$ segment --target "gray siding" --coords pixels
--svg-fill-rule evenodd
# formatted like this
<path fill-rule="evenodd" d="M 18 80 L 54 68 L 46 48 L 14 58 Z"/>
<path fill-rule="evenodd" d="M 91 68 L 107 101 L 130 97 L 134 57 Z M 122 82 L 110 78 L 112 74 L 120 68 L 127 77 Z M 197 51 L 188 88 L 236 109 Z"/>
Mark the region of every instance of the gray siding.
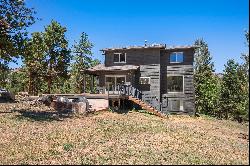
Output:
<path fill-rule="evenodd" d="M 160 101 L 160 65 L 158 64 L 152 64 L 150 65 L 141 65 L 140 68 L 141 77 L 150 77 L 150 85 L 139 85 L 139 88 L 142 92 L 142 100 L 143 100 L 149 103 L 153 106 L 158 108 L 159 110 L 159 103 L 158 105 L 157 101 Z M 144 87 L 147 86 L 149 87 Z"/>
<path fill-rule="evenodd" d="M 143 49 L 125 49 L 113 51 L 105 51 L 105 66 L 130 65 L 136 65 L 140 66 L 139 70 L 129 74 L 126 72 L 120 72 L 122 71 L 103 73 L 99 78 L 100 86 L 105 86 L 105 75 L 126 75 L 126 81 L 130 83 L 135 87 L 142 91 L 142 100 L 147 102 L 159 109 L 159 101 L 163 102 L 163 112 L 171 111 L 173 112 L 178 110 L 170 110 L 168 106 L 171 102 L 173 103 L 177 100 L 183 100 L 184 111 L 182 112 L 189 113 L 194 113 L 194 97 L 193 74 L 194 49 L 179 49 L 165 50 L 157 48 L 147 48 Z M 167 76 L 172 75 L 184 75 L 184 93 L 175 93 L 175 94 L 167 92 Z M 184 62 L 176 64 L 170 63 L 170 52 L 184 52 Z M 114 63 L 114 53 L 126 53 L 126 63 Z M 150 77 L 150 85 L 139 85 L 139 77 Z"/>
<path fill-rule="evenodd" d="M 113 66 L 126 65 L 124 64 L 131 65 L 145 65 L 154 64 L 158 64 L 160 63 L 159 54 L 160 54 L 159 49 L 147 48 L 149 49 L 133 49 L 125 50 L 127 49 L 115 51 L 110 51 L 106 52 L 105 57 L 105 66 Z M 114 53 L 126 53 L 126 63 L 115 63 L 113 62 L 114 58 Z"/>
<path fill-rule="evenodd" d="M 173 66 L 166 66 L 162 67 L 162 76 L 161 89 L 162 95 L 163 111 L 165 112 L 167 111 L 174 112 L 178 110 L 170 110 L 169 106 L 168 108 L 167 106 L 176 100 L 182 100 L 183 102 L 184 109 L 183 112 L 190 113 L 190 114 L 194 112 L 194 95 L 193 76 L 193 66 L 191 65 L 177 65 Z M 167 90 L 167 76 L 171 76 L 173 75 L 183 75 L 184 77 L 184 93 L 168 93 Z"/>
<path fill-rule="evenodd" d="M 160 105 L 155 101 L 159 101 L 161 96 L 160 93 L 160 49 L 158 48 L 147 48 L 145 49 L 135 49 L 111 51 L 106 52 L 105 59 L 105 65 L 107 66 L 126 65 L 124 64 L 131 65 L 139 65 L 140 67 L 139 72 L 137 72 L 134 76 L 133 82 L 132 85 L 142 91 L 142 99 L 147 102 L 151 104 L 153 106 L 157 107 Z M 126 53 L 126 63 L 114 63 L 113 61 L 114 57 L 114 53 Z M 139 82 L 139 78 L 141 77 L 150 77 L 150 85 L 140 85 Z"/>

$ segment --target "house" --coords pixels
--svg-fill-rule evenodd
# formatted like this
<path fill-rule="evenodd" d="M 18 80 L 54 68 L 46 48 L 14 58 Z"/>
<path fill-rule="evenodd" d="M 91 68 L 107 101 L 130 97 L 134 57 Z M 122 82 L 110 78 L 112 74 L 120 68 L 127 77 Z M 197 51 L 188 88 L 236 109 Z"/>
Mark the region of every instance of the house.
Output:
<path fill-rule="evenodd" d="M 159 44 L 149 45 L 145 44 L 144 46 L 134 46 L 118 48 L 106 48 L 101 50 L 105 58 L 104 63 L 88 69 L 86 73 L 96 76 L 98 87 L 104 87 L 104 93 L 115 94 L 121 89 L 117 88 L 121 85 L 126 85 L 132 87 L 138 91 L 142 95 L 133 98 L 135 102 L 139 100 L 139 103 L 143 103 L 142 107 L 147 108 L 152 107 L 162 113 L 186 113 L 190 114 L 194 113 L 194 96 L 193 73 L 193 67 L 195 46 L 183 46 L 169 47 L 164 44 Z"/>

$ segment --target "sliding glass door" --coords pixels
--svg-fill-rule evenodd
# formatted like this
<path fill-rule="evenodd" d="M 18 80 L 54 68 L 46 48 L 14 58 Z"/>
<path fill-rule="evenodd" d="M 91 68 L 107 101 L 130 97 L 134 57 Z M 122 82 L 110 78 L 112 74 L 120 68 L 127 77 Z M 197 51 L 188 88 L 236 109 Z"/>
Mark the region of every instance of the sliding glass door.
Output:
<path fill-rule="evenodd" d="M 121 85 L 125 83 L 126 81 L 126 76 L 124 75 L 107 75 L 106 74 L 105 79 L 106 92 L 109 91 L 112 93 L 116 93 L 117 92 L 118 94 L 119 88 L 118 90 L 118 85 Z"/>

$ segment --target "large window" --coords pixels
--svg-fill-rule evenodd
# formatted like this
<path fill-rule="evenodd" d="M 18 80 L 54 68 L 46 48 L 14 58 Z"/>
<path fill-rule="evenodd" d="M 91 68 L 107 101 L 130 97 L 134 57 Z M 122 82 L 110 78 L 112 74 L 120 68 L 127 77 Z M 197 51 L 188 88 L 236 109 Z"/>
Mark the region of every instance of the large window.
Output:
<path fill-rule="evenodd" d="M 167 91 L 171 93 L 172 92 L 183 92 L 184 86 L 183 88 L 184 84 L 183 76 L 168 76 L 167 79 Z"/>
<path fill-rule="evenodd" d="M 122 85 L 125 84 L 126 80 L 126 76 L 124 75 L 107 75 L 105 76 L 106 80 L 105 82 L 106 84 L 106 90 L 113 91 L 118 91 L 118 85 Z"/>
<path fill-rule="evenodd" d="M 174 52 L 170 54 L 170 63 L 182 63 L 184 58 L 182 57 L 184 57 L 183 52 Z"/>
<path fill-rule="evenodd" d="M 117 63 L 125 63 L 126 61 L 126 53 L 114 53 L 114 62 Z"/>
<path fill-rule="evenodd" d="M 140 77 L 140 84 L 150 84 L 150 77 Z"/>

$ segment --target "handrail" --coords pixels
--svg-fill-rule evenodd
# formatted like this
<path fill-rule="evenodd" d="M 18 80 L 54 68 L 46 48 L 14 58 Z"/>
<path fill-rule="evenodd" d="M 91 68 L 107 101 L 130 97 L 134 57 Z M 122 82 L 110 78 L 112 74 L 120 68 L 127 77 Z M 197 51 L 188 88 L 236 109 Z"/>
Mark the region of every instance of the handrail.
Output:
<path fill-rule="evenodd" d="M 142 100 L 142 93 L 139 89 L 132 86 L 133 85 L 120 84 L 116 85 L 116 86 L 108 84 L 107 91 L 108 91 L 108 95 L 112 95 L 113 94 L 131 96 L 135 98 Z M 162 112 L 162 102 L 161 102 L 155 97 L 153 97 L 152 103 L 150 105 L 154 108 Z M 102 90 L 103 94 L 105 90 L 105 87 L 100 88 L 99 86 L 98 90 Z M 147 101 L 143 100 L 143 102 L 150 104 Z M 111 89 L 110 91 L 110 87 L 111 85 Z"/>

